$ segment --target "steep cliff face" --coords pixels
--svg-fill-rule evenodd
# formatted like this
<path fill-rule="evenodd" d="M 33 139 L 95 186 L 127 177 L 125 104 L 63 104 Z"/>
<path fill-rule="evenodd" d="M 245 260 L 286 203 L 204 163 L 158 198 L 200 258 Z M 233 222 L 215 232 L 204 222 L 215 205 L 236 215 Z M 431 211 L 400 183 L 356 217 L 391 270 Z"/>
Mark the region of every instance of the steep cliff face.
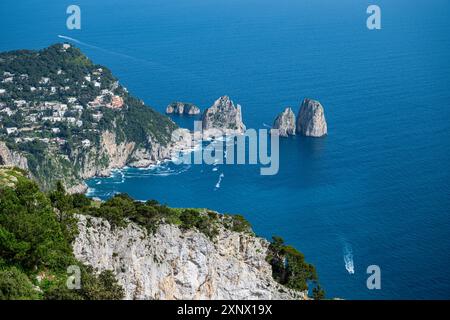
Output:
<path fill-rule="evenodd" d="M 295 135 L 296 129 L 296 122 L 295 115 L 293 111 L 290 107 L 287 107 L 284 111 L 279 114 L 275 120 L 273 125 L 273 129 L 277 129 L 280 136 L 286 137 L 290 135 Z"/>
<path fill-rule="evenodd" d="M 191 103 L 177 102 L 173 102 L 167 106 L 166 111 L 167 114 L 188 115 L 196 115 L 200 114 L 200 109 L 195 105 Z"/>
<path fill-rule="evenodd" d="M 227 96 L 223 96 L 216 100 L 212 106 L 205 110 L 202 116 L 202 126 L 203 130 L 218 129 L 229 132 L 228 131 L 236 133 L 243 133 L 246 128 L 242 120 L 241 106 L 239 104 L 235 106 L 232 100 Z"/>
<path fill-rule="evenodd" d="M 55 181 L 62 181 L 69 193 L 83 193 L 88 189 L 83 180 L 96 176 L 109 176 L 112 170 L 122 168 L 125 166 L 138 167 L 147 167 L 160 161 L 171 157 L 172 150 L 177 147 L 177 143 L 170 142 L 164 145 L 154 141 L 150 136 L 147 147 L 137 146 L 136 142 L 128 140 L 123 141 L 119 141 L 115 132 L 107 130 L 100 133 L 100 143 L 89 147 L 74 149 L 71 154 L 72 160 L 57 153 L 53 154 L 51 150 L 44 150 L 45 162 L 35 164 L 34 168 L 29 168 L 27 157 L 23 152 L 13 151 L 9 149 L 4 142 L 0 141 L 0 165 L 14 166 L 39 173 L 43 172 L 46 174 L 38 175 L 34 175 L 34 177 L 44 189 L 51 189 Z M 40 169 L 45 165 L 48 167 L 44 170 Z"/>
<path fill-rule="evenodd" d="M 4 142 L 0 141 L 0 165 L 11 166 L 19 167 L 19 168 L 27 170 L 28 168 L 28 163 L 27 159 L 18 152 L 11 151 L 6 145 Z"/>
<path fill-rule="evenodd" d="M 146 167 L 161 160 L 170 158 L 171 152 L 175 145 L 170 143 L 164 146 L 156 142 L 150 141 L 148 148 L 137 147 L 135 142 L 131 141 L 125 141 L 119 142 L 114 132 L 108 131 L 104 131 L 101 135 L 99 148 L 95 147 L 88 150 L 82 150 L 79 155 L 78 165 L 79 169 L 77 173 L 82 180 L 97 176 L 109 176 L 112 170 L 122 168 L 125 166 L 140 167 Z M 87 191 L 84 182 L 73 186 L 68 186 L 68 192 L 73 193 L 77 193 Z"/>
<path fill-rule="evenodd" d="M 138 148 L 133 141 L 128 141 L 118 142 L 115 133 L 108 131 L 102 132 L 100 147 L 97 149 L 94 148 L 91 153 L 87 153 L 85 160 L 85 164 L 81 173 L 83 179 L 89 178 L 93 176 L 100 176 L 109 175 L 112 169 L 122 168 L 126 165 L 137 167 L 144 167 L 169 157 L 172 145 L 171 144 L 163 146 L 155 142 L 148 148 Z M 102 158 L 106 161 L 97 161 Z"/>
<path fill-rule="evenodd" d="M 268 248 L 268 241 L 248 234 L 234 232 L 221 228 L 216 240 L 212 241 L 203 234 L 193 230 L 183 231 L 174 225 L 162 224 L 154 234 L 149 234 L 136 224 L 130 223 L 124 228 L 113 228 L 106 220 L 87 216 L 79 216 L 78 228 L 80 232 L 73 245 L 74 253 L 77 259 L 95 268 L 99 271 L 112 270 L 125 291 L 125 299 L 231 299 L 235 300 L 252 299 L 307 299 L 306 293 L 291 290 L 282 286 L 273 280 L 271 267 L 265 259 Z"/>
<path fill-rule="evenodd" d="M 297 120 L 297 133 L 301 134 L 305 136 L 317 137 L 321 137 L 327 134 L 327 124 L 325 119 L 324 110 L 323 106 L 318 101 L 305 98 L 301 106 Z"/>

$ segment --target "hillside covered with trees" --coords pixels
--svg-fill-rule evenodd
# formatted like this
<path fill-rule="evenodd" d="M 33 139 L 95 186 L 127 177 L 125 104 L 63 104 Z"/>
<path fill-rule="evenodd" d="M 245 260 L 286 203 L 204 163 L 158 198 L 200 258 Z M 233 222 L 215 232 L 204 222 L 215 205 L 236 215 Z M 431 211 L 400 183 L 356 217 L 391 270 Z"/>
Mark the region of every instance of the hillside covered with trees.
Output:
<path fill-rule="evenodd" d="M 0 142 L 3 142 L 10 152 L 16 152 L 27 159 L 27 167 L 42 188 L 49 189 L 55 187 L 56 180 L 61 180 L 68 186 L 79 184 L 83 178 L 80 172 L 89 170 L 91 166 L 96 172 L 107 168 L 113 160 L 107 151 L 103 150 L 102 135 L 106 132 L 113 134 L 115 145 L 133 143 L 133 149 L 125 162 L 132 160 L 134 151 L 140 149 L 152 154 L 157 154 L 157 148 L 165 146 L 170 142 L 171 132 L 177 127 L 170 119 L 154 110 L 132 95 L 121 85 L 108 68 L 92 63 L 79 49 L 67 44 L 57 44 L 38 51 L 22 50 L 0 53 Z M 2 158 L 0 153 L 0 164 L 5 164 Z M 14 163 L 5 163 L 11 165 L 19 165 Z"/>

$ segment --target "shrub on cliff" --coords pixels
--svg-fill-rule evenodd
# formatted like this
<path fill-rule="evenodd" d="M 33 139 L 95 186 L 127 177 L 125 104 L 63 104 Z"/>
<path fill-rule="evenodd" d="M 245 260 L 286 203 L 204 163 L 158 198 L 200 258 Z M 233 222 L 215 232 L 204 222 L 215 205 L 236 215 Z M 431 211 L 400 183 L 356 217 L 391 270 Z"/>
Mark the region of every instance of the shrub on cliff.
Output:
<path fill-rule="evenodd" d="M 74 197 L 66 194 L 61 186 L 48 196 L 40 191 L 37 184 L 22 176 L 20 172 L 13 170 L 16 177 L 13 185 L 3 185 L 0 189 L 0 299 L 30 299 L 51 298 L 88 299 L 120 299 L 123 295 L 123 291 L 111 274 L 105 274 L 95 275 L 92 269 L 84 266 L 76 260 L 73 254 L 71 244 L 76 227 L 73 219 Z M 68 266 L 77 266 L 81 268 L 82 290 L 69 290 L 66 286 L 68 275 L 66 271 Z"/>
<path fill-rule="evenodd" d="M 273 277 L 278 282 L 292 289 L 303 291 L 308 290 L 308 282 L 313 282 L 317 283 L 318 278 L 316 273 L 315 266 L 304 261 L 304 255 L 293 247 L 285 244 L 283 239 L 280 237 L 274 236 L 268 250 L 267 260 L 272 266 Z M 323 297 L 324 293 L 320 286 L 316 286 L 316 295 Z"/>
<path fill-rule="evenodd" d="M 217 236 L 218 232 L 217 226 L 218 220 L 216 216 L 204 213 L 197 210 L 191 209 L 185 209 L 181 211 L 180 217 L 181 223 L 182 221 L 181 227 L 184 229 L 190 229 L 195 228 L 204 234 L 211 239 L 213 239 Z"/>
<path fill-rule="evenodd" d="M 49 288 L 45 294 L 44 298 L 48 300 L 118 300 L 123 298 L 124 294 L 124 290 L 117 282 L 112 272 L 108 270 L 102 272 L 98 275 L 94 274 L 92 267 L 81 266 L 81 285 L 80 289 L 68 289 L 65 282 L 61 281 Z"/>
<path fill-rule="evenodd" d="M 21 272 L 18 268 L 14 267 L 7 267 L 0 270 L 0 300 L 23 300 L 38 299 L 39 295 L 33 286 L 31 282 L 25 273 Z"/>

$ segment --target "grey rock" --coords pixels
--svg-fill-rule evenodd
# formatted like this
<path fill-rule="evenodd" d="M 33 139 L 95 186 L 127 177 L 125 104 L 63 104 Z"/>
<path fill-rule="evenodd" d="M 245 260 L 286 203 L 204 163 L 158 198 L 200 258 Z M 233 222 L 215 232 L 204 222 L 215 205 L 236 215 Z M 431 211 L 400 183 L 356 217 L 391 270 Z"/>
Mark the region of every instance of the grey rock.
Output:
<path fill-rule="evenodd" d="M 28 169 L 28 162 L 26 157 L 19 152 L 14 151 L 9 149 L 3 141 L 0 141 L 0 165 L 11 166 L 19 167 L 20 168 L 26 170 Z"/>
<path fill-rule="evenodd" d="M 321 137 L 327 134 L 327 124 L 325 119 L 324 110 L 323 106 L 318 101 L 311 99 L 305 98 L 301 106 L 297 119 L 297 133 L 301 134 L 305 136 L 316 137 Z"/>
<path fill-rule="evenodd" d="M 272 269 L 266 258 L 269 242 L 250 234 L 234 232 L 221 227 L 217 239 L 213 242 L 203 234 L 194 230 L 184 231 L 173 225 L 163 224 L 151 235 L 143 228 L 131 222 L 125 227 L 113 227 L 104 219 L 81 215 L 77 216 L 79 233 L 73 244 L 73 251 L 78 260 L 93 267 L 96 271 L 111 270 L 124 289 L 126 299 L 231 299 L 235 300 L 252 299 L 307 299 L 307 293 L 289 289 L 276 282 L 272 277 Z"/>
<path fill-rule="evenodd" d="M 188 115 L 196 115 L 200 114 L 200 108 L 195 105 L 191 103 L 177 102 L 173 102 L 167 106 L 166 111 L 167 114 Z"/>
<path fill-rule="evenodd" d="M 216 100 L 212 106 L 205 110 L 202 116 L 202 126 L 203 130 L 218 129 L 227 131 L 231 131 L 235 133 L 243 133 L 246 128 L 242 120 L 241 106 L 238 104 L 235 106 L 232 100 L 227 96 L 223 96 Z"/>
<path fill-rule="evenodd" d="M 286 137 L 290 135 L 295 135 L 296 131 L 296 120 L 295 115 L 293 111 L 290 107 L 287 107 L 284 111 L 279 114 L 275 120 L 273 125 L 273 129 L 277 129 L 280 136 Z"/>
<path fill-rule="evenodd" d="M 114 169 L 119 169 L 126 166 L 137 167 L 146 167 L 159 161 L 170 158 L 172 145 L 162 145 L 156 142 L 149 136 L 148 147 L 144 148 L 136 146 L 135 142 L 131 141 L 123 141 L 119 142 L 114 132 L 110 131 L 103 131 L 100 138 L 101 143 L 99 148 L 95 148 L 79 154 L 83 164 L 78 173 L 83 180 L 96 176 L 104 177 L 109 176 Z M 83 189 L 80 184 L 75 186 L 67 186 L 68 191 L 72 192 L 77 192 Z M 102 158 L 106 158 L 109 160 L 105 163 L 102 163 L 97 160 Z"/>

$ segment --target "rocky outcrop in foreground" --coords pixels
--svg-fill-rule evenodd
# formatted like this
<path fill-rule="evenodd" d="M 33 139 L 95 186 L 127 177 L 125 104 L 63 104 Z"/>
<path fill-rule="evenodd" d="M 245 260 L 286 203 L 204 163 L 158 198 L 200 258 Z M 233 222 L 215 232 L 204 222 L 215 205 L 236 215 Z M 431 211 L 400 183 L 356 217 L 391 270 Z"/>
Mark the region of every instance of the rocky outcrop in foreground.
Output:
<path fill-rule="evenodd" d="M 195 105 L 191 103 L 177 102 L 173 102 L 167 106 L 166 111 L 167 114 L 188 115 L 196 115 L 200 114 L 200 108 Z"/>
<path fill-rule="evenodd" d="M 327 124 L 325 119 L 324 110 L 323 106 L 318 101 L 306 98 L 301 105 L 299 113 L 297 119 L 297 133 L 301 134 L 305 136 L 317 137 L 321 137 L 327 134 Z"/>
<path fill-rule="evenodd" d="M 104 219 L 80 215 L 78 219 L 79 234 L 73 244 L 74 254 L 78 260 L 94 267 L 99 271 L 112 270 L 118 281 L 124 287 L 126 299 L 231 299 L 235 300 L 252 299 L 307 299 L 307 293 L 291 290 L 277 283 L 272 277 L 272 269 L 269 263 L 265 260 L 269 244 L 266 240 L 244 233 L 240 233 L 221 228 L 218 237 L 213 241 L 198 231 L 193 230 L 183 231 L 175 226 L 167 224 L 160 225 L 154 234 L 149 235 L 147 231 L 132 222 L 123 228 L 114 228 Z"/>
<path fill-rule="evenodd" d="M 287 107 L 284 111 L 279 114 L 275 120 L 272 128 L 278 130 L 278 134 L 281 136 L 286 137 L 290 135 L 295 135 L 296 131 L 296 120 L 295 115 L 293 111 L 290 107 Z"/>
<path fill-rule="evenodd" d="M 219 129 L 228 133 L 234 133 L 239 134 L 244 133 L 246 128 L 242 120 L 241 106 L 238 104 L 235 106 L 232 100 L 227 96 L 223 96 L 216 100 L 212 106 L 205 110 L 202 116 L 202 126 L 203 130 Z"/>

